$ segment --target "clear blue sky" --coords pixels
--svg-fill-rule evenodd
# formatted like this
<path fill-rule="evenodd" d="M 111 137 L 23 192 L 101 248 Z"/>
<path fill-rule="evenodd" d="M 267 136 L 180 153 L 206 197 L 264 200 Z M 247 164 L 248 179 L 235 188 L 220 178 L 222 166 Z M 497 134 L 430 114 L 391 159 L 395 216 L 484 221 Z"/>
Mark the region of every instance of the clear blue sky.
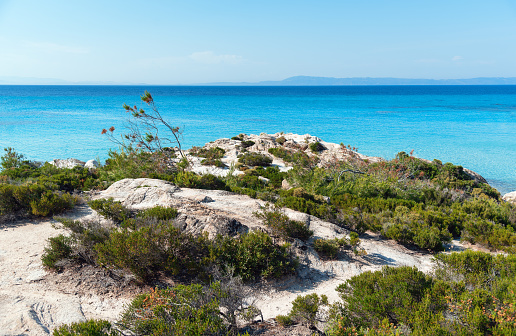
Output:
<path fill-rule="evenodd" d="M 184 84 L 225 81 L 244 81 L 279 80 L 292 76 L 433 78 L 516 77 L 516 0 L 382 0 L 290 1 L 210 0 L 156 1 L 106 0 L 100 1 L 0 0 L 0 78 L 7 76 L 63 79 L 69 81 L 105 81 L 156 84 Z"/>

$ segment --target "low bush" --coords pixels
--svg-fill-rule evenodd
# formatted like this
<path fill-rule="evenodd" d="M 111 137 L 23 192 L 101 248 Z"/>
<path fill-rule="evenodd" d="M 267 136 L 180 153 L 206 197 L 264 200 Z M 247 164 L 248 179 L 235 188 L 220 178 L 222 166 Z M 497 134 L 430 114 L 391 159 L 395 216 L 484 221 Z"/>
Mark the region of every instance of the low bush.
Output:
<path fill-rule="evenodd" d="M 318 239 L 314 240 L 313 245 L 314 249 L 318 252 L 321 257 L 327 259 L 336 259 L 339 251 L 340 251 L 341 247 L 348 245 L 346 239 L 341 239 L 336 238 L 332 239 Z"/>
<path fill-rule="evenodd" d="M 292 164 L 296 166 L 305 167 L 312 167 L 316 165 L 319 159 L 309 157 L 305 152 L 299 151 L 290 150 L 283 148 L 268 148 L 268 152 L 274 156 L 280 158 L 284 161 Z"/>
<path fill-rule="evenodd" d="M 275 140 L 278 144 L 283 145 L 286 141 L 286 140 L 284 136 L 281 136 L 275 139 Z"/>
<path fill-rule="evenodd" d="M 116 201 L 112 198 L 108 198 L 106 199 L 100 199 L 89 201 L 88 204 L 92 209 L 96 211 L 101 215 L 106 218 L 113 220 L 116 224 L 120 224 L 132 216 L 130 210 L 124 206 L 120 201 Z"/>
<path fill-rule="evenodd" d="M 254 215 L 259 218 L 263 220 L 263 224 L 272 229 L 274 234 L 283 238 L 296 238 L 305 241 L 309 239 L 313 235 L 313 231 L 310 230 L 306 224 L 301 222 L 289 219 L 289 217 L 282 213 L 279 208 L 275 208 L 271 210 L 265 206 L 260 213 L 255 213 Z"/>
<path fill-rule="evenodd" d="M 315 293 L 309 294 L 303 296 L 299 295 L 292 303 L 292 308 L 288 316 L 293 320 L 309 326 L 315 326 L 321 312 L 321 306 L 328 306 L 328 299 L 326 295 L 322 295 L 320 296 Z"/>
<path fill-rule="evenodd" d="M 199 148 L 195 147 L 190 150 L 190 154 L 196 156 L 205 158 L 211 160 L 216 160 L 220 159 L 224 156 L 225 152 L 225 150 L 219 147 L 205 148 Z"/>
<path fill-rule="evenodd" d="M 331 320 L 335 323 L 341 320 L 345 321 L 344 326 L 349 327 L 353 326 L 357 328 L 363 327 L 376 328 L 385 318 L 396 325 L 403 323 L 410 326 L 417 315 L 417 307 L 432 290 L 435 281 L 430 277 L 417 269 L 405 266 L 395 268 L 386 266 L 380 271 L 373 272 L 367 271 L 348 280 L 336 288 L 343 303 L 336 303 L 332 308 Z M 439 302 L 434 302 L 434 310 L 442 309 L 438 306 Z"/>
<path fill-rule="evenodd" d="M 173 160 L 173 156 L 169 151 L 165 150 L 153 152 L 149 152 L 139 149 L 135 149 L 127 147 L 118 151 L 111 151 L 108 153 L 109 157 L 102 168 L 97 170 L 99 176 L 99 180 L 106 181 L 104 187 L 106 187 L 115 182 L 125 178 L 158 178 L 169 181 L 173 180 L 177 170 L 176 166 Z"/>
<path fill-rule="evenodd" d="M 201 161 L 201 165 L 208 165 L 215 166 L 221 168 L 225 168 L 228 166 L 219 159 L 213 159 L 209 158 L 211 159 L 204 159 Z"/>
<path fill-rule="evenodd" d="M 59 269 L 57 262 L 61 260 L 70 258 L 73 252 L 71 245 L 71 241 L 70 237 L 65 236 L 61 234 L 55 237 L 48 238 L 48 242 L 49 246 L 45 247 L 44 251 L 41 258 L 42 264 L 46 267 L 50 269 Z"/>
<path fill-rule="evenodd" d="M 287 327 L 295 324 L 295 323 L 289 315 L 277 315 L 275 318 L 278 324 L 283 327 Z"/>
<path fill-rule="evenodd" d="M 193 172 L 186 171 L 182 171 L 177 174 L 174 181 L 175 184 L 180 187 L 193 188 L 213 190 L 224 190 L 228 189 L 225 182 L 221 178 L 211 174 L 207 174 L 199 175 Z"/>
<path fill-rule="evenodd" d="M 67 193 L 59 193 L 51 191 L 47 191 L 40 195 L 40 198 L 32 201 L 30 203 L 32 214 L 39 216 L 45 217 L 51 215 L 57 214 L 73 208 L 77 202 L 77 198 Z"/>
<path fill-rule="evenodd" d="M 73 208 L 77 201 L 77 198 L 67 193 L 58 192 L 51 189 L 40 184 L 31 184 L 15 185 L 0 183 L 0 215 L 14 215 L 27 216 L 32 215 L 44 217 L 62 212 Z"/>
<path fill-rule="evenodd" d="M 185 275 L 191 277 L 203 275 L 203 267 L 207 266 L 209 254 L 209 243 L 204 236 L 196 237 L 182 232 L 169 223 L 159 223 L 153 226 L 142 227 L 135 231 L 124 229 L 117 231 L 111 231 L 109 237 L 105 242 L 93 246 L 97 256 L 97 262 L 104 266 L 126 270 L 133 274 L 142 281 L 146 282 L 164 273 L 170 275 Z"/>
<path fill-rule="evenodd" d="M 234 270 L 235 275 L 241 276 L 244 281 L 253 281 L 262 278 L 278 278 L 292 273 L 296 270 L 297 262 L 293 258 L 289 250 L 289 245 L 275 245 L 270 236 L 263 232 L 259 231 L 254 231 L 236 238 L 224 237 L 217 237 L 213 253 L 217 256 L 216 259 L 221 268 Z"/>
<path fill-rule="evenodd" d="M 121 325 L 139 335 L 222 335 L 227 331 L 222 318 L 217 298 L 201 285 L 197 284 L 190 285 L 178 285 L 169 289 L 157 289 L 148 294 L 141 294 L 134 299 L 122 316 Z"/>
<path fill-rule="evenodd" d="M 309 146 L 310 150 L 314 153 L 318 153 L 326 149 L 327 148 L 318 141 L 316 142 L 310 143 Z"/>
<path fill-rule="evenodd" d="M 138 211 L 137 217 L 145 219 L 154 218 L 158 220 L 165 221 L 167 221 L 173 219 L 177 217 L 178 213 L 177 209 L 169 207 L 155 206 L 155 207 L 143 210 L 139 212 Z"/>
<path fill-rule="evenodd" d="M 63 325 L 55 329 L 52 336 L 117 336 L 121 334 L 114 329 L 111 323 L 107 321 L 103 320 L 88 320 L 83 322 L 78 322 L 72 323 L 68 325 Z"/>
<path fill-rule="evenodd" d="M 247 148 L 252 146 L 256 143 L 254 141 L 248 140 L 247 141 L 243 140 L 241 143 L 241 145 L 243 148 Z"/>
<path fill-rule="evenodd" d="M 272 162 L 272 159 L 266 155 L 254 152 L 250 152 L 242 155 L 238 160 L 238 162 L 248 166 L 270 166 Z"/>

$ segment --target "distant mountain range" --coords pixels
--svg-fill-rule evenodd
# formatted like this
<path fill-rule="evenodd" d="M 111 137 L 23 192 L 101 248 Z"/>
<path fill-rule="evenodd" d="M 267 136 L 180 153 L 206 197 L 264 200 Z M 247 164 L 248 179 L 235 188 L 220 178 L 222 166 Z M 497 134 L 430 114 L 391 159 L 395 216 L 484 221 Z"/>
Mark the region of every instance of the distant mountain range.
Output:
<path fill-rule="evenodd" d="M 305 76 L 296 76 L 277 81 L 245 82 L 221 82 L 192 84 L 198 86 L 206 85 L 207 86 L 344 86 L 377 85 L 516 85 L 516 77 L 484 77 L 464 79 L 424 79 L 390 78 L 359 77 L 347 78 L 323 77 Z M 38 78 L 16 77 L 0 76 L 0 85 L 136 85 L 143 86 L 156 84 L 140 83 L 128 83 L 100 81 L 89 81 L 75 82 L 58 79 L 48 78 Z M 183 85 L 181 84 L 169 84 L 172 85 Z"/>
<path fill-rule="evenodd" d="M 345 78 L 323 77 L 301 76 L 295 76 L 279 81 L 263 81 L 254 83 L 244 82 L 235 83 L 231 82 L 210 83 L 206 85 L 246 85 L 269 86 L 338 86 L 367 85 L 516 85 L 516 77 L 484 77 L 465 79 L 418 79 L 396 78 L 383 78 L 361 77 Z"/>

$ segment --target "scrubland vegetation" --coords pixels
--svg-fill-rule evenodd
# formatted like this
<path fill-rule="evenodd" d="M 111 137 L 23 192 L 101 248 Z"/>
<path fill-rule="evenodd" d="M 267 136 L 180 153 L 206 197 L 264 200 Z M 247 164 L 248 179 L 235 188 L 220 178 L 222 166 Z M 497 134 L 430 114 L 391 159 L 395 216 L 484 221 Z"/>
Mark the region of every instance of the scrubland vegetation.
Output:
<path fill-rule="evenodd" d="M 323 260 L 339 259 L 339 253 L 348 250 L 361 255 L 359 235 L 368 230 L 410 246 L 434 253 L 435 271 L 430 275 L 410 267 L 387 267 L 375 272 L 365 272 L 346 281 L 336 288 L 341 300 L 334 303 L 316 294 L 298 296 L 289 315 L 277 316 L 278 323 L 286 327 L 295 323 L 303 323 L 331 335 L 516 335 L 516 206 L 501 201 L 499 193 L 488 185 L 475 180 L 459 166 L 438 161 L 427 162 L 400 151 L 394 160 L 373 163 L 362 160 L 351 152 L 350 160 L 320 164 L 319 155 L 326 148 L 317 141 L 301 151 L 285 147 L 271 148 L 268 153 L 290 164 L 293 168 L 286 173 L 271 165 L 272 157 L 248 151 L 239 158 L 239 169 L 245 173 L 223 178 L 208 174 L 200 175 L 187 170 L 189 163 L 185 156 L 179 161 L 168 147 L 152 146 L 157 136 L 133 136 L 146 146 L 123 145 L 119 151 L 111 151 L 106 164 L 97 169 L 59 169 L 48 164 L 38 165 L 9 148 L 1 159 L 0 186 L 0 216 L 11 219 L 32 216 L 50 216 L 72 208 L 77 201 L 76 193 L 92 189 L 104 189 L 119 179 L 146 177 L 167 180 L 181 187 L 226 190 L 267 201 L 271 205 L 257 214 L 269 232 L 254 231 L 234 237 L 218 236 L 214 239 L 185 233 L 175 226 L 176 209 L 159 207 L 136 212 L 111 199 L 91 201 L 89 205 L 114 224 L 109 227 L 94 221 L 75 221 L 63 218 L 57 219 L 70 233 L 51 238 L 42 259 L 46 268 L 58 270 L 70 262 L 86 263 L 129 273 L 142 283 L 153 283 L 161 277 L 169 277 L 184 284 L 135 297 L 119 322 L 92 321 L 64 326 L 55 331 L 53 335 L 119 335 L 129 331 L 138 335 L 213 335 L 238 334 L 237 319 L 251 321 L 260 314 L 255 307 L 246 304 L 236 289 L 244 292 L 245 284 L 295 274 L 298 261 L 294 256 L 291 243 L 297 239 L 310 244 Z M 350 239 L 312 239 L 313 232 L 304 223 L 291 220 L 281 211 L 282 207 L 304 212 L 351 230 Z M 453 237 L 506 253 L 495 255 L 481 252 L 441 253 Z M 203 158 L 202 164 L 223 167 L 224 149 L 195 148 L 189 153 Z M 241 141 L 244 149 L 255 145 L 241 135 L 233 139 Z M 143 118 L 146 112 L 129 108 L 135 118 Z M 141 98 L 154 108 L 152 97 L 147 94 Z M 284 179 L 294 188 L 282 189 Z M 277 144 L 284 145 L 285 137 L 278 137 Z M 171 128 L 175 136 L 179 129 Z"/>

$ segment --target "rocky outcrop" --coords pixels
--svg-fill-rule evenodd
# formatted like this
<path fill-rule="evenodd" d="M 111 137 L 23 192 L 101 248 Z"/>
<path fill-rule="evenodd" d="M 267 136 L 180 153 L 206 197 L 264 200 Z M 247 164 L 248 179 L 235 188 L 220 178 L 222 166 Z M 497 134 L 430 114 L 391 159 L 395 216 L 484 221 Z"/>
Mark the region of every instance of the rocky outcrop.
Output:
<path fill-rule="evenodd" d="M 503 196 L 503 200 L 504 200 L 508 202 L 516 204 L 516 191 L 515 191 L 507 193 Z"/>
<path fill-rule="evenodd" d="M 55 159 L 49 162 L 49 164 L 56 166 L 58 168 L 69 168 L 69 169 L 73 168 L 77 166 L 83 167 L 85 164 L 85 162 L 75 159 L 71 158 L 63 160 L 59 159 Z"/>
<path fill-rule="evenodd" d="M 470 177 L 477 182 L 482 183 L 488 183 L 486 179 L 484 178 L 479 174 L 469 169 L 465 168 L 463 168 L 463 171 Z"/>
<path fill-rule="evenodd" d="M 114 183 L 107 189 L 93 198 L 112 198 L 115 200 L 120 201 L 127 207 L 135 209 L 143 209 L 153 207 L 158 205 L 165 206 L 169 206 L 174 203 L 172 194 L 179 189 L 179 188 L 172 184 L 162 180 L 143 178 L 137 179 L 124 179 Z"/>

